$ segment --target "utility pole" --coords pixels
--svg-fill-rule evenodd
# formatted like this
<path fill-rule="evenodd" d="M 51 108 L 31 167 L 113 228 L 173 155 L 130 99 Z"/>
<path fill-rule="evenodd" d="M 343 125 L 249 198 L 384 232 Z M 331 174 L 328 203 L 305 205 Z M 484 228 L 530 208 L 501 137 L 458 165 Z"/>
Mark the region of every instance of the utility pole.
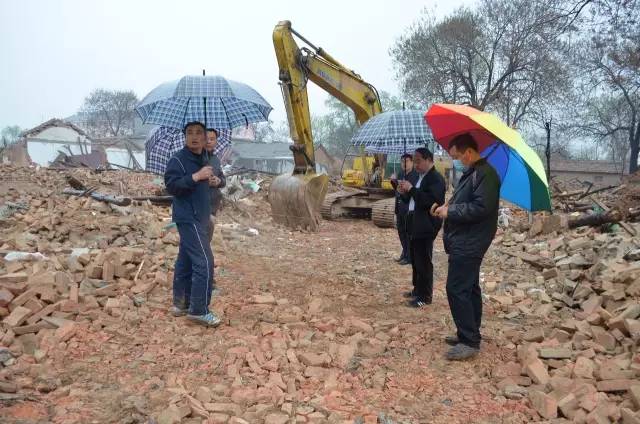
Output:
<path fill-rule="evenodd" d="M 551 181 L 551 170 L 550 166 L 551 160 L 551 142 L 550 144 L 551 136 L 551 128 L 552 118 L 548 118 L 550 119 L 544 123 L 547 139 L 545 150 L 546 162 L 546 170 L 547 182 L 550 183 Z"/>

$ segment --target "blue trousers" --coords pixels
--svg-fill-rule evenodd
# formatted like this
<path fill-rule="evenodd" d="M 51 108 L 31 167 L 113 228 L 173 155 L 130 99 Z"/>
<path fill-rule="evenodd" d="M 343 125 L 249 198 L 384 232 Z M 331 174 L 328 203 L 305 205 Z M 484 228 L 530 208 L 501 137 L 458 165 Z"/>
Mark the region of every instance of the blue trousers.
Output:
<path fill-rule="evenodd" d="M 191 315 L 204 315 L 208 313 L 213 289 L 213 273 L 214 259 L 208 239 L 208 230 L 209 222 L 201 224 L 178 223 L 177 226 L 180 237 L 179 250 L 175 266 L 173 286 L 173 297 L 174 305 L 182 309 L 187 309 Z"/>

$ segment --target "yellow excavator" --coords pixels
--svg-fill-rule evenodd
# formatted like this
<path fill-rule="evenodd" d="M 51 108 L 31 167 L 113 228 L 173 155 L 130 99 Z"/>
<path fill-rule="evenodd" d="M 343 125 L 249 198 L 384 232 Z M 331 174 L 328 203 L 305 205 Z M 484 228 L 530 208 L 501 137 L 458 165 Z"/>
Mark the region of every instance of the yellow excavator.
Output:
<path fill-rule="evenodd" d="M 313 139 L 306 84 L 310 80 L 352 109 L 359 126 L 383 110 L 377 90 L 358 75 L 344 66 L 321 48 L 315 46 L 292 28 L 290 21 L 280 21 L 273 30 L 273 40 L 279 68 L 279 79 L 287 114 L 291 137 L 294 143 L 291 147 L 294 159 L 294 169 L 292 175 L 282 175 L 275 178 L 270 186 L 269 199 L 274 220 L 289 226 L 318 230 L 320 215 L 329 220 L 342 216 L 372 216 L 375 225 L 389 227 L 394 226 L 394 191 L 386 178 L 386 155 L 366 155 L 362 150 L 359 156 L 354 157 L 352 169 L 343 170 L 343 185 L 355 188 L 326 196 L 329 176 L 316 173 Z M 310 47 L 298 47 L 293 35 Z"/>

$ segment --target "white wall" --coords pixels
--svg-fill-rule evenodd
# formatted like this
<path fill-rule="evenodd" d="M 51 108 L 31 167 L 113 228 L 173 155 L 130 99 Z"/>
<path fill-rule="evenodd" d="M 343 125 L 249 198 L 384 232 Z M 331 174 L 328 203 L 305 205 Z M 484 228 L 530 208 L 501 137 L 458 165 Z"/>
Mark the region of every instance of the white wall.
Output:
<path fill-rule="evenodd" d="M 88 142 L 87 138 L 81 135 L 73 129 L 65 127 L 50 127 L 29 138 L 33 138 L 49 140 L 55 141 L 72 142 L 77 142 L 79 137 L 81 142 Z"/>
<path fill-rule="evenodd" d="M 35 139 L 27 139 L 27 151 L 32 161 L 41 166 L 49 166 L 52 161 L 59 155 L 59 151 L 68 154 L 68 150 L 65 145 L 69 146 L 73 154 L 83 154 L 78 143 L 42 141 Z M 90 145 L 86 145 L 90 154 L 91 151 Z"/>
<path fill-rule="evenodd" d="M 129 168 L 133 168 L 133 163 L 131 162 L 129 152 L 125 149 L 124 149 L 110 147 L 105 149 L 107 157 L 108 162 Z M 134 156 L 135 158 L 143 169 L 145 168 L 145 152 L 134 152 Z"/>
<path fill-rule="evenodd" d="M 32 161 L 41 166 L 49 166 L 52 161 L 57 157 L 60 151 L 68 154 L 68 149 L 64 146 L 70 146 L 72 154 L 80 154 L 84 153 L 80 149 L 79 141 L 85 143 L 83 147 L 85 153 L 91 153 L 91 148 L 89 140 L 71 128 L 63 127 L 50 127 L 32 136 L 27 136 L 27 151 Z"/>

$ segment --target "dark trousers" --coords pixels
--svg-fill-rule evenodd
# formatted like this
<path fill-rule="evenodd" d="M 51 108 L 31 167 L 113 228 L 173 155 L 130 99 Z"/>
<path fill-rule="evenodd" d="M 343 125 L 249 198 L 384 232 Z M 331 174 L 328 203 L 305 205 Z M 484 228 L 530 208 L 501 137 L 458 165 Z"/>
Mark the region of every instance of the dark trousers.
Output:
<path fill-rule="evenodd" d="M 396 216 L 396 225 L 398 234 L 402 249 L 401 257 L 411 261 L 410 247 L 409 244 L 408 221 L 408 215 L 405 213 L 398 213 Z"/>
<path fill-rule="evenodd" d="M 482 315 L 482 300 L 479 282 L 479 275 L 482 258 L 473 258 L 458 256 L 449 256 L 448 274 L 446 286 L 448 301 L 454 322 L 457 328 L 457 336 L 460 342 L 472 347 L 479 348 L 481 339 L 480 330 Z"/>
<path fill-rule="evenodd" d="M 432 262 L 433 242 L 433 238 L 418 238 L 410 240 L 410 251 L 413 274 L 412 279 L 415 297 L 419 300 L 430 303 L 432 301 L 433 287 L 433 266 Z"/>
<path fill-rule="evenodd" d="M 182 309 L 188 309 L 191 315 L 204 315 L 208 313 L 213 287 L 213 268 L 214 260 L 208 239 L 209 223 L 197 224 L 178 223 L 177 226 L 180 237 L 179 250 L 175 266 L 173 286 L 173 297 L 174 305 Z"/>

